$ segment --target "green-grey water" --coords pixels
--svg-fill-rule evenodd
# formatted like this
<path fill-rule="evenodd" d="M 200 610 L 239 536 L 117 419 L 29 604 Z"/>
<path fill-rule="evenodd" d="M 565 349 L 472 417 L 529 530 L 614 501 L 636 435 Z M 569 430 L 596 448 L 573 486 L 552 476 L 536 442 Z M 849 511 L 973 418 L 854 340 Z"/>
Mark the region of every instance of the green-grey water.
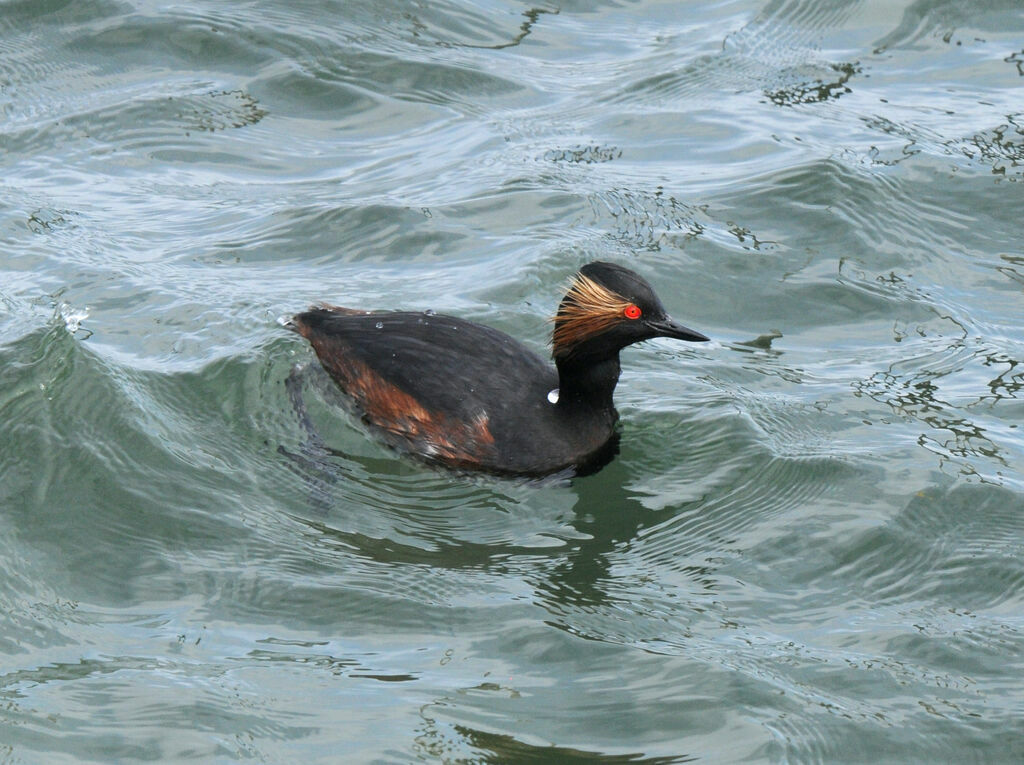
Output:
<path fill-rule="evenodd" d="M 329 762 L 1020 762 L 1024 757 L 1024 28 L 1019 0 L 623 2 L 192 2 L 7 0 L 0 16 L 0 763 L 184 761 Z M 433 309 L 488 323 L 545 352 L 550 316 L 572 271 L 593 258 L 620 261 L 651 279 L 672 315 L 717 341 L 697 346 L 656 340 L 623 353 L 621 454 L 596 476 L 538 484 L 454 476 L 418 465 L 379 446 L 316 385 L 304 389 L 311 420 L 334 454 L 305 458 L 307 437 L 284 381 L 313 355 L 277 319 L 320 299 L 361 308 Z"/>

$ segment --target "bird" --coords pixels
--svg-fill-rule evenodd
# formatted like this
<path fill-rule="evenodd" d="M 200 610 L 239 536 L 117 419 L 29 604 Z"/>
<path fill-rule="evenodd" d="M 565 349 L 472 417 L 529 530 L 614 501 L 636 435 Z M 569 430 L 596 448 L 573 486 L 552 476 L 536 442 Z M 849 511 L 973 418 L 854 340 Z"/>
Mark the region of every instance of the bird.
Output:
<path fill-rule="evenodd" d="M 598 261 L 586 264 L 575 273 L 553 319 L 551 342 L 552 364 L 509 335 L 489 326 L 430 311 L 365 311 L 321 303 L 293 316 L 285 326 L 304 337 L 353 410 L 384 443 L 430 464 L 461 472 L 480 472 L 508 476 L 586 475 L 603 467 L 618 452 L 617 415 L 612 396 L 620 376 L 619 352 L 631 344 L 658 337 L 703 343 L 710 338 L 671 319 L 651 285 L 637 273 L 617 263 Z"/>

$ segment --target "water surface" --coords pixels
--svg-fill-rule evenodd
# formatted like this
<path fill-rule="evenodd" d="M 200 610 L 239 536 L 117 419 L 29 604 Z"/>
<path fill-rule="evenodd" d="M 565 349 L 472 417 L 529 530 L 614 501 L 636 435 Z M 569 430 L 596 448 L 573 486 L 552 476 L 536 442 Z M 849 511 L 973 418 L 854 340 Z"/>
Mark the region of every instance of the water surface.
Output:
<path fill-rule="evenodd" d="M 1024 758 L 1024 251 L 1024 12 L 1017 1 L 563 2 L 154 3 L 148 2 L 4 2 L 0 25 L 0 762 L 173 761 L 359 762 L 1018 761 Z M 623 353 L 621 455 L 596 476 L 540 485 L 453 476 L 403 460 L 372 440 L 313 385 L 306 392 L 312 420 L 336 455 L 311 457 L 284 380 L 312 354 L 276 320 L 320 299 L 363 308 L 434 309 L 493 324 L 545 353 L 551 314 L 572 271 L 591 259 L 617 260 L 649 277 L 673 315 L 718 341 L 696 346 L 657 340 Z"/>

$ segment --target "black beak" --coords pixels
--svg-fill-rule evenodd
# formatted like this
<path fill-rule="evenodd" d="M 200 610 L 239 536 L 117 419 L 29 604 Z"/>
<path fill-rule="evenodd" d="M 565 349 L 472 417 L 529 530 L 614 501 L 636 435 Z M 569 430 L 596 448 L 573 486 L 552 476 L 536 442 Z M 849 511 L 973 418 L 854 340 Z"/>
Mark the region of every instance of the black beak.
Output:
<path fill-rule="evenodd" d="M 686 327 L 678 323 L 670 317 L 666 316 L 662 320 L 648 321 L 648 325 L 656 334 L 656 336 L 673 338 L 690 342 L 705 342 L 711 339 L 701 333 Z"/>

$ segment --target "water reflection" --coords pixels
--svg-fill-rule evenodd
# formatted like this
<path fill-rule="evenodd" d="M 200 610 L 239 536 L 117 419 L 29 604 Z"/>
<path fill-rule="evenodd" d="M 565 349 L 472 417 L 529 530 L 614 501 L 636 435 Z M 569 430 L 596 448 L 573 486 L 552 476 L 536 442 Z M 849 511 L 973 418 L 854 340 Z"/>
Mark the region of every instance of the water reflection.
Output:
<path fill-rule="evenodd" d="M 843 63 L 828 65 L 831 75 L 806 78 L 800 78 L 797 82 L 763 91 L 771 102 L 778 106 L 793 106 L 823 102 L 837 99 L 844 95 L 853 92 L 847 84 L 851 78 L 861 73 L 862 69 L 858 63 Z"/>
<path fill-rule="evenodd" d="M 1006 180 L 1019 181 L 1024 177 L 1024 113 L 1013 113 L 1006 116 L 1006 122 L 993 128 L 976 133 L 968 139 L 950 141 L 946 144 L 951 151 L 957 151 L 972 160 L 980 160 L 991 166 L 993 174 L 1003 176 Z"/>
<path fill-rule="evenodd" d="M 453 724 L 449 726 L 439 722 L 429 707 L 423 710 L 423 724 L 416 738 L 416 746 L 418 754 L 449 760 L 451 753 L 468 747 L 472 750 L 472 762 L 489 763 L 530 762 L 543 763 L 603 763 L 607 765 L 633 763 L 644 765 L 666 765 L 696 761 L 697 758 L 688 755 L 662 756 L 646 756 L 641 752 L 611 755 L 596 751 L 546 744 L 530 744 L 511 735 L 490 732 L 463 724 Z"/>
<path fill-rule="evenodd" d="M 1016 399 L 1023 385 L 1021 372 L 1015 372 L 1020 362 L 1008 356 L 1005 352 L 991 349 L 970 350 L 964 340 L 921 339 L 916 345 L 926 351 L 891 365 L 886 369 L 853 383 L 855 395 L 868 397 L 889 407 L 894 414 L 923 423 L 930 429 L 917 437 L 919 445 L 940 456 L 943 464 L 949 461 L 963 475 L 998 484 L 1002 483 L 998 468 L 1008 468 L 1012 464 L 1007 449 L 1000 445 L 990 426 L 983 426 L 968 415 L 982 405 L 989 409 L 1005 400 Z M 1008 367 L 992 378 L 983 370 L 1003 366 Z"/>

